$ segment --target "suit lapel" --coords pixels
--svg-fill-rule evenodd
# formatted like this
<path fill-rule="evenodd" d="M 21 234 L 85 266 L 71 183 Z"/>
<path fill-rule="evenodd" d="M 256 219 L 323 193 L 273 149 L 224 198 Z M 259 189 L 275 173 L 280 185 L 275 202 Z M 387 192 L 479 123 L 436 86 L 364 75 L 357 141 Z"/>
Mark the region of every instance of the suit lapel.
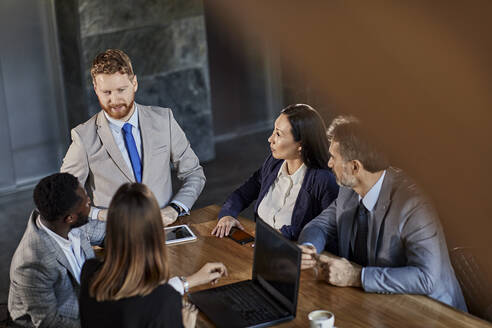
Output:
<path fill-rule="evenodd" d="M 150 165 L 151 161 L 150 159 L 152 147 L 152 141 L 151 139 L 152 131 L 149 130 L 152 126 L 152 120 L 144 106 L 138 105 L 139 124 L 142 141 L 142 157 L 141 159 L 143 171 L 142 176 L 142 182 L 144 183 L 152 177 L 146 175 L 151 172 Z"/>
<path fill-rule="evenodd" d="M 261 184 L 260 192 L 258 196 L 257 200 L 255 203 L 254 212 L 255 210 L 255 217 L 258 210 L 258 208 L 262 200 L 265 196 L 278 175 L 279 170 L 283 162 L 283 159 L 282 161 L 276 162 L 272 165 L 272 169 L 264 179 L 262 179 Z"/>
<path fill-rule="evenodd" d="M 312 188 L 313 184 L 314 184 L 314 180 L 316 169 L 312 168 L 307 168 L 305 175 L 305 176 L 301 185 L 301 189 L 302 189 L 309 193 Z"/>
<path fill-rule="evenodd" d="M 390 167 L 386 172 L 376 206 L 375 206 L 373 222 L 371 229 L 369 229 L 368 234 L 368 265 L 375 265 L 377 253 L 379 247 L 378 243 L 379 239 L 379 235 L 382 235 L 382 231 L 384 228 L 384 223 L 389 206 L 391 202 L 391 193 L 393 182 L 393 172 Z"/>
<path fill-rule="evenodd" d="M 265 187 L 263 188 L 263 192 L 264 191 L 262 196 L 264 196 L 277 177 L 280 169 L 284 161 L 279 161 L 281 162 L 277 162 L 276 165 L 271 172 L 272 173 L 268 175 L 265 181 Z"/>
<path fill-rule="evenodd" d="M 104 115 L 103 110 L 98 114 L 97 121 L 97 125 L 98 127 L 97 132 L 105 148 L 113 161 L 120 170 L 127 178 L 130 182 L 134 182 L 134 177 L 128 166 L 125 161 L 118 147 L 115 142 L 107 120 Z"/>
<path fill-rule="evenodd" d="M 55 256 L 57 261 L 70 273 L 75 282 L 77 282 L 76 276 L 71 267 L 63 251 L 56 241 L 50 236 L 48 234 L 41 226 L 39 226 L 37 218 L 40 215 L 36 212 L 33 212 L 32 219 L 33 219 L 33 223 L 36 227 L 38 233 L 41 239 L 43 239 L 46 244 L 50 246 L 47 247 L 53 252 Z"/>
<path fill-rule="evenodd" d="M 56 254 L 56 258 L 58 262 L 68 270 L 74 279 L 76 281 L 77 281 L 75 274 L 72 269 L 65 255 L 57 243 L 52 240 L 52 245 L 53 243 Z"/>
<path fill-rule="evenodd" d="M 339 224 L 340 228 L 339 237 L 340 242 L 339 247 L 340 256 L 345 258 L 349 258 L 350 246 L 351 248 L 350 242 L 352 238 L 353 233 L 353 224 L 358 206 L 358 194 L 352 191 L 351 195 L 344 204 L 343 212 L 341 214 L 339 218 Z"/>
<path fill-rule="evenodd" d="M 294 206 L 292 216 L 292 224 L 294 224 L 294 219 L 299 218 L 301 222 L 303 221 L 309 208 L 310 204 L 309 200 L 310 196 L 309 191 L 310 193 L 311 187 L 312 189 L 314 173 L 315 169 L 307 168 L 303 181 L 299 190 L 299 193 Z"/>

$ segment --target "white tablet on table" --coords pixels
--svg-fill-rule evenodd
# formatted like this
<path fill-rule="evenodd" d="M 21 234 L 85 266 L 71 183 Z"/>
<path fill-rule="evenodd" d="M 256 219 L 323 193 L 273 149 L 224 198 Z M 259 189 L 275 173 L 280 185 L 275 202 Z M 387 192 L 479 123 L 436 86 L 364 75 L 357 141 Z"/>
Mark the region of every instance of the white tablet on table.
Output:
<path fill-rule="evenodd" d="M 166 238 L 166 244 L 173 244 L 183 242 L 196 240 L 197 238 L 196 236 L 187 225 L 177 225 L 179 226 L 164 227 Z"/>

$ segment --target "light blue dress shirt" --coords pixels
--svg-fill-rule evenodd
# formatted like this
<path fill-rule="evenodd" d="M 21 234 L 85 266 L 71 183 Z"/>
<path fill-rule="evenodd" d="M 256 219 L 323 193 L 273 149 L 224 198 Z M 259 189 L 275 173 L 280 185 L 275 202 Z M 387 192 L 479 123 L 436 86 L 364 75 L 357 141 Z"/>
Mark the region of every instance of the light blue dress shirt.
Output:
<path fill-rule="evenodd" d="M 363 199 L 362 197 L 362 202 L 370 214 L 370 219 L 374 219 L 374 208 L 377 202 L 382 186 L 386 172 L 386 170 L 384 170 L 381 176 L 378 180 L 371 188 L 364 197 Z M 359 194 L 359 201 L 361 200 L 361 196 Z"/>
<path fill-rule="evenodd" d="M 108 121 L 114 140 L 132 174 L 133 174 L 133 170 L 131 162 L 126 148 L 123 134 L 122 129 L 125 123 L 129 123 L 132 127 L 132 133 L 140 159 L 142 159 L 142 155 L 141 144 L 142 144 L 138 117 L 138 109 L 136 105 L 134 105 L 135 109 L 134 112 L 127 122 L 119 120 L 112 118 L 105 112 L 103 113 Z"/>

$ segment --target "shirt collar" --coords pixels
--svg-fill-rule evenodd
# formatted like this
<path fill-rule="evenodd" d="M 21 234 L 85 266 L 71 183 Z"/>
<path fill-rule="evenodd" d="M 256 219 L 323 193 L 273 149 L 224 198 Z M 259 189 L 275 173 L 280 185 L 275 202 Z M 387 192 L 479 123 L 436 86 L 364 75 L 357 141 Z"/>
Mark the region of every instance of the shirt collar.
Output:
<path fill-rule="evenodd" d="M 367 210 L 370 212 L 374 209 L 376 203 L 379 197 L 383 181 L 385 176 L 386 170 L 384 170 L 382 175 L 362 199 L 362 201 Z M 359 195 L 359 202 L 361 198 Z"/>
<path fill-rule="evenodd" d="M 292 180 L 293 184 L 296 184 L 301 183 L 304 177 L 307 168 L 304 163 L 291 175 L 290 176 L 287 170 L 287 163 L 288 162 L 284 161 L 279 171 L 278 176 L 279 177 L 288 177 Z"/>
<path fill-rule="evenodd" d="M 69 234 L 69 238 L 68 240 L 62 237 L 50 229 L 45 226 L 40 218 L 38 218 L 38 221 L 41 228 L 45 230 L 48 234 L 50 236 L 56 240 L 59 244 L 61 246 L 66 248 L 70 248 L 72 244 L 72 242 L 70 236 L 70 232 Z"/>
<path fill-rule="evenodd" d="M 127 122 L 120 120 L 115 119 L 111 117 L 104 111 L 104 114 L 108 121 L 110 126 L 115 132 L 120 133 L 122 128 L 125 123 L 130 123 L 133 127 L 138 128 L 138 121 L 139 123 L 138 116 L 138 108 L 135 102 L 134 104 L 134 112 L 130 118 Z"/>

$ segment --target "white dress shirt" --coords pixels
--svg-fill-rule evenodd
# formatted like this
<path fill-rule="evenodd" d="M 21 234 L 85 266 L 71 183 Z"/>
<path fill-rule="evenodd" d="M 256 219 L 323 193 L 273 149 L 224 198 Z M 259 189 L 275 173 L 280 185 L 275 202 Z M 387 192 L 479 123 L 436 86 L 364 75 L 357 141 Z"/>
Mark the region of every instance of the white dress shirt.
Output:
<path fill-rule="evenodd" d="M 278 173 L 277 177 L 260 203 L 258 210 L 258 215 L 267 223 L 275 229 L 279 229 L 286 225 L 290 225 L 292 220 L 292 214 L 307 168 L 304 163 L 290 176 L 287 169 L 287 162 L 284 161 Z"/>
<path fill-rule="evenodd" d="M 168 280 L 168 284 L 172 286 L 176 291 L 182 295 L 184 295 L 184 285 L 180 278 L 178 277 L 173 277 Z"/>
<path fill-rule="evenodd" d="M 77 281 L 80 285 L 80 276 L 82 267 L 86 259 L 84 254 L 81 248 L 80 233 L 79 229 L 77 228 L 72 229 L 68 234 L 68 240 L 62 237 L 48 228 L 42 224 L 41 220 L 38 217 L 38 223 L 41 228 L 47 232 L 50 237 L 54 239 L 56 243 L 60 246 L 63 251 L 66 258 L 71 267 Z"/>

